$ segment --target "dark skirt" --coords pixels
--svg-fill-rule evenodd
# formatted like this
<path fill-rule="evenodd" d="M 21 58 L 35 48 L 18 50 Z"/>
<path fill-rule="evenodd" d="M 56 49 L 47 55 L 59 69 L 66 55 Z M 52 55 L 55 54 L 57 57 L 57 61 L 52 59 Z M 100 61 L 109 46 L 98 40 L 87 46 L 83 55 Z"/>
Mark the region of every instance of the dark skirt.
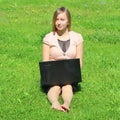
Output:
<path fill-rule="evenodd" d="M 73 83 L 72 85 L 73 93 L 78 92 L 76 91 L 81 91 L 81 86 L 77 83 Z M 41 86 L 41 90 L 45 93 L 47 94 L 49 90 L 52 86 Z M 65 85 L 57 85 L 60 86 L 61 88 Z"/>

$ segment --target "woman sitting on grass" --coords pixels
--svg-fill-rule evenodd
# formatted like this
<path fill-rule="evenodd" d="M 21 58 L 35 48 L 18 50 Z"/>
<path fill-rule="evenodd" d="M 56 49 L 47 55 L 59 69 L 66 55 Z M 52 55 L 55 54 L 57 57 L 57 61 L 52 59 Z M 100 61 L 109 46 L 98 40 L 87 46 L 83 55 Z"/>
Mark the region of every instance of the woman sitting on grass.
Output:
<path fill-rule="evenodd" d="M 83 46 L 83 40 L 81 35 L 80 34 L 70 30 L 71 24 L 71 16 L 69 10 L 64 7 L 59 7 L 54 13 L 53 17 L 52 32 L 49 33 L 44 37 L 43 42 L 43 46 L 42 55 L 43 61 L 48 61 L 66 59 L 70 59 L 79 58 L 80 60 L 80 67 L 82 67 Z M 72 100 L 73 96 L 73 92 L 76 90 L 77 86 L 76 84 L 68 84 L 66 85 L 61 86 L 57 85 L 53 86 L 47 88 L 46 91 L 48 99 L 50 102 L 52 106 L 52 108 L 65 112 L 70 110 L 70 104 Z M 58 100 L 61 93 L 63 101 L 63 103 L 61 106 Z"/>

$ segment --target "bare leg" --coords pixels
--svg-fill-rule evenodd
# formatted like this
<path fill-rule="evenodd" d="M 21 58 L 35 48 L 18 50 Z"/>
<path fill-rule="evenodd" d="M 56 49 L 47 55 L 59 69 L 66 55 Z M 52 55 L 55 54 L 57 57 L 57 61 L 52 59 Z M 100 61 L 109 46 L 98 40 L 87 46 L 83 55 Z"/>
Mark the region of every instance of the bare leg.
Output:
<path fill-rule="evenodd" d="M 72 86 L 70 85 L 66 85 L 62 87 L 62 98 L 64 103 L 60 106 L 62 106 L 62 108 L 65 108 L 63 109 L 69 111 L 70 109 L 70 104 L 72 100 L 73 94 Z"/>
<path fill-rule="evenodd" d="M 53 88 L 52 86 L 48 92 L 47 96 L 49 101 L 51 102 L 52 106 L 52 108 L 63 111 L 63 109 L 62 109 L 60 104 L 58 100 L 59 98 L 60 92 L 61 94 L 61 90 L 60 86 L 53 86 Z"/>

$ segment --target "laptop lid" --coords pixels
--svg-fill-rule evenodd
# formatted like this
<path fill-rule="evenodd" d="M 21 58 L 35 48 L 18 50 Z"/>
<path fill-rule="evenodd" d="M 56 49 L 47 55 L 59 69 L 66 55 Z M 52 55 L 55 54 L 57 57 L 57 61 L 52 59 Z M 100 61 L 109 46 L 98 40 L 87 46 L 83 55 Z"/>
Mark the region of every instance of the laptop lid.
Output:
<path fill-rule="evenodd" d="M 82 80 L 80 66 L 80 60 L 78 59 L 68 59 L 64 60 L 50 61 L 45 61 L 39 62 L 40 73 L 41 77 L 41 85 L 42 87 L 45 86 L 62 85 L 71 84 L 81 82 Z"/>

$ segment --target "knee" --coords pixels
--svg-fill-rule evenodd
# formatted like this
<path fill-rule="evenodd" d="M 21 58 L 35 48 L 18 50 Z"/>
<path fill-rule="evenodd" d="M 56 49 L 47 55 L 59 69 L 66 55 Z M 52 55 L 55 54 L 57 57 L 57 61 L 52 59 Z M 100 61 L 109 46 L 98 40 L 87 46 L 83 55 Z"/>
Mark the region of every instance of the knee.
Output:
<path fill-rule="evenodd" d="M 72 86 L 70 85 L 66 85 L 62 87 L 62 91 L 65 90 L 72 90 Z"/>
<path fill-rule="evenodd" d="M 60 86 L 54 86 L 52 87 L 56 90 L 60 90 Z"/>
<path fill-rule="evenodd" d="M 52 90 L 58 92 L 62 91 L 61 90 L 60 86 L 54 86 L 50 88 Z"/>

